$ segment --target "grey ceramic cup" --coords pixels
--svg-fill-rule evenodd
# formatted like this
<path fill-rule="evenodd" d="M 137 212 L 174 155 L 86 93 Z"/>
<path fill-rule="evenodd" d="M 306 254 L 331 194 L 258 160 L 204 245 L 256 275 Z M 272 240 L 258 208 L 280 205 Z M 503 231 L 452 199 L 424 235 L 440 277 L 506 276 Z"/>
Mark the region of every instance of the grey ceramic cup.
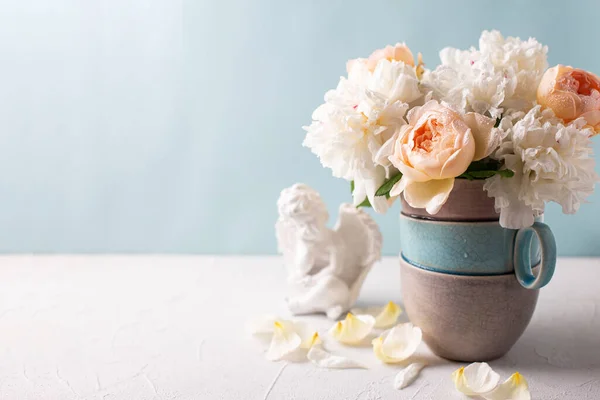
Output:
<path fill-rule="evenodd" d="M 490 221 L 499 220 L 499 215 L 494 208 L 495 199 L 488 196 L 487 192 L 483 190 L 484 180 L 455 179 L 453 188 L 446 202 L 435 215 L 429 215 L 425 209 L 415 208 L 411 207 L 401 195 L 402 209 L 402 213 L 406 215 L 421 218 L 442 221 Z"/>
<path fill-rule="evenodd" d="M 485 361 L 493 360 L 506 354 L 524 332 L 533 314 L 538 298 L 539 290 L 523 288 L 514 274 L 487 276 L 465 276 L 440 273 L 417 268 L 400 259 L 401 271 L 401 287 L 404 303 L 409 319 L 423 330 L 423 339 L 434 353 L 446 359 L 466 362 Z"/>

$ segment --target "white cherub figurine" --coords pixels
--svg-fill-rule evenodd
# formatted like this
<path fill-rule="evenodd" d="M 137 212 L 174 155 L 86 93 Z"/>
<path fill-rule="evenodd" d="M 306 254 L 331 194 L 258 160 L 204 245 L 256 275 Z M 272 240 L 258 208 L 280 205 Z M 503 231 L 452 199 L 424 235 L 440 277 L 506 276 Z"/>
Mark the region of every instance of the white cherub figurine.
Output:
<path fill-rule="evenodd" d="M 366 213 L 350 204 L 342 204 L 339 208 L 339 218 L 333 230 L 327 228 L 328 214 L 326 207 L 318 192 L 306 185 L 298 183 L 282 191 L 278 201 L 279 218 L 276 224 L 276 233 L 279 252 L 283 254 L 288 273 L 289 296 L 286 301 L 292 314 L 305 314 L 325 311 L 328 317 L 335 319 L 352 307 L 358 296 L 362 285 L 373 264 L 381 258 L 382 236 L 374 220 Z"/>

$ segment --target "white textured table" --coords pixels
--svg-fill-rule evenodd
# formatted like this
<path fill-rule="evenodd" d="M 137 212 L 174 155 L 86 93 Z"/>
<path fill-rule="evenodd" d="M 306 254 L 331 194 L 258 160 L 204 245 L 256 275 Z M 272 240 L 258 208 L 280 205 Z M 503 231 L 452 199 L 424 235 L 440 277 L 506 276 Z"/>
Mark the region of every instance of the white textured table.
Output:
<path fill-rule="evenodd" d="M 280 258 L 272 257 L 65 256 L 34 257 L 26 256 L 0 256 L 0 399 L 114 400 L 161 399 L 271 399 L 289 400 L 466 399 L 453 388 L 449 374 L 460 365 L 435 359 L 422 343 L 419 354 L 434 364 L 424 369 L 416 383 L 400 392 L 391 386 L 398 367 L 381 365 L 368 349 L 333 347 L 333 351 L 360 360 L 369 366 L 370 370 L 323 370 L 308 364 L 271 363 L 265 360 L 257 343 L 244 332 L 244 324 L 250 316 L 268 313 L 285 313 L 282 303 L 285 274 Z M 553 281 L 541 293 L 537 310 L 527 331 L 509 354 L 490 364 L 504 378 L 518 369 L 529 381 L 534 400 L 600 399 L 600 259 L 560 259 Z M 390 300 L 400 301 L 397 260 L 389 258 L 374 268 L 366 283 L 360 298 L 361 305 L 382 304 Z M 332 323 L 323 317 L 307 317 L 320 330 L 328 329 Z"/>

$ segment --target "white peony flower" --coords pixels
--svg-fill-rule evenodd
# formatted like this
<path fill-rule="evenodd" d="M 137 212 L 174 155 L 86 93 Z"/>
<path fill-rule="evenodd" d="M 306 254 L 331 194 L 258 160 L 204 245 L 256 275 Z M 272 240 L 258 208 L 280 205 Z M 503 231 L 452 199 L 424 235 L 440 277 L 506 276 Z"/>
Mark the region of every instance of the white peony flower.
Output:
<path fill-rule="evenodd" d="M 483 114 L 489 113 L 492 117 L 499 117 L 505 109 L 528 111 L 534 104 L 538 85 L 547 66 L 547 48 L 531 38 L 526 41 L 511 37 L 505 38 L 497 31 L 483 31 L 479 41 L 479 49 L 472 48 L 465 51 L 452 48 L 445 48 L 440 53 L 442 64 L 434 70 L 425 72 L 423 83 L 431 90 L 436 98 L 459 107 L 463 111 L 472 111 Z"/>
<path fill-rule="evenodd" d="M 320 159 L 323 166 L 331 168 L 334 176 L 355 181 L 354 200 L 355 205 L 359 204 L 367 197 L 376 212 L 385 212 L 389 204 L 385 197 L 376 197 L 375 193 L 389 175 L 390 165 L 380 151 L 383 144 L 390 140 L 400 127 L 405 124 L 404 118 L 410 103 L 422 97 L 414 68 L 401 62 L 383 59 L 378 62 L 372 73 L 368 70 L 366 60 L 359 59 L 349 63 L 348 78 L 341 78 L 337 88 L 328 92 L 325 96 L 325 103 L 314 111 L 312 124 L 305 128 L 307 132 L 303 145 L 310 148 Z M 386 160 L 382 165 L 378 160 Z"/>
<path fill-rule="evenodd" d="M 505 228 L 517 229 L 532 225 L 534 221 L 534 216 L 543 212 L 545 203 L 551 201 L 560 204 L 564 213 L 572 214 L 578 210 L 582 202 L 592 193 L 598 177 L 594 170 L 590 137 L 592 133 L 589 129 L 584 129 L 585 121 L 579 118 L 566 126 L 548 110 L 542 112 L 538 105 L 526 114 L 516 113 L 503 119 L 500 129 L 506 129 L 507 137 L 494 156 L 504 162 L 506 168 L 514 171 L 515 175 L 510 178 L 504 178 L 497 175 L 487 180 L 484 186 L 490 196 L 495 198 L 495 205 L 500 214 L 500 224 Z"/>

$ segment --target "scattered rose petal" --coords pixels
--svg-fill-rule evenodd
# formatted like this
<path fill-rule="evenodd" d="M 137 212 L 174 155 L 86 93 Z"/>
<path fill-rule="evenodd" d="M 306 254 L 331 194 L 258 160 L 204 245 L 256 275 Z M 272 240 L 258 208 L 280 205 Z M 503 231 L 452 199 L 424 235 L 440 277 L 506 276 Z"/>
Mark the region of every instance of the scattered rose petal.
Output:
<path fill-rule="evenodd" d="M 485 395 L 484 398 L 488 400 L 530 400 L 531 396 L 529 391 L 528 384 L 524 377 L 520 373 L 516 372 L 491 392 Z"/>
<path fill-rule="evenodd" d="M 426 365 L 422 363 L 412 363 L 399 372 L 396 376 L 394 382 L 394 389 L 400 390 L 408 386 L 413 383 L 418 376 L 420 372 Z"/>
<path fill-rule="evenodd" d="M 473 363 L 466 367 L 462 367 L 455 371 L 452 375 L 453 380 L 457 389 L 464 394 L 471 396 L 482 396 L 493 391 L 498 385 L 500 377 L 487 363 Z"/>
<path fill-rule="evenodd" d="M 373 349 L 377 358 L 387 363 L 397 363 L 407 359 L 415 352 L 422 339 L 422 333 L 420 328 L 416 327 L 411 323 L 406 323 L 398 325 L 391 329 L 384 332 L 377 338 L 372 341 Z"/>
<path fill-rule="evenodd" d="M 287 321 L 275 321 L 273 325 L 274 326 L 273 335 L 268 351 L 267 349 L 266 357 L 268 360 L 275 361 L 280 360 L 298 349 L 302 343 L 302 339 L 293 329 L 293 324 Z"/>
<path fill-rule="evenodd" d="M 354 309 L 351 311 L 355 314 L 366 314 L 371 315 L 376 318 L 374 328 L 388 328 L 396 324 L 398 317 L 402 313 L 402 309 L 398 305 L 391 301 L 384 307 L 372 307 L 364 309 Z"/>
<path fill-rule="evenodd" d="M 344 321 L 338 321 L 329 331 L 334 338 L 339 341 L 346 344 L 355 344 L 359 343 L 371 332 L 373 327 L 375 324 L 375 317 L 368 315 L 359 315 L 355 316 L 351 313 L 348 313 Z"/>
<path fill-rule="evenodd" d="M 316 345 L 311 347 L 306 357 L 314 364 L 322 368 L 339 369 L 366 369 L 366 367 L 356 361 L 340 356 L 333 355 L 325 350 L 320 345 Z"/>
<path fill-rule="evenodd" d="M 310 349 L 314 345 L 321 342 L 318 332 L 313 329 L 304 322 L 297 321 L 289 322 L 287 323 L 291 323 L 291 328 L 295 333 L 299 335 L 301 339 L 301 343 L 300 347 L 304 349 Z"/>

